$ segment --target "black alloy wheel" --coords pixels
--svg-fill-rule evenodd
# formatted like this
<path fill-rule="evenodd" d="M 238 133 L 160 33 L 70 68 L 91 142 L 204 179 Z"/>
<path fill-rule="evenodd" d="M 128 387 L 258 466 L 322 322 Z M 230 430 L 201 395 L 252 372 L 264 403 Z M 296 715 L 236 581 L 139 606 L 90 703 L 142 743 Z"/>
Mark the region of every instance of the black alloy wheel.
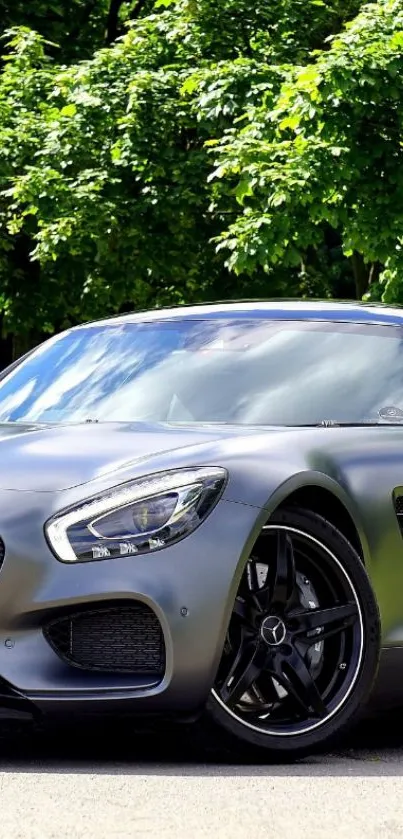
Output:
<path fill-rule="evenodd" d="M 208 707 L 210 716 L 239 742 L 261 747 L 278 756 L 298 757 L 322 747 L 350 723 L 368 695 L 376 673 L 379 654 L 380 631 L 378 611 L 369 581 L 361 560 L 342 534 L 328 522 L 314 513 L 293 508 L 277 514 L 263 529 L 244 571 L 235 601 L 221 661 Z"/>

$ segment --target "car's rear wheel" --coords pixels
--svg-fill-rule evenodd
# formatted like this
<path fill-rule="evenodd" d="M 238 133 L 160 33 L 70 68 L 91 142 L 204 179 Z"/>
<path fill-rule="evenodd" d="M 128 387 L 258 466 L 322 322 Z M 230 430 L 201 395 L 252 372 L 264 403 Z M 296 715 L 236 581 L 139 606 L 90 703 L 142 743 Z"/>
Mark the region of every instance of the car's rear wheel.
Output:
<path fill-rule="evenodd" d="M 270 757 L 293 759 L 326 746 L 352 722 L 370 693 L 378 665 L 380 634 L 378 609 L 368 577 L 359 556 L 347 540 L 332 524 L 313 512 L 291 508 L 276 514 L 263 529 L 245 569 L 236 598 L 219 669 L 207 707 L 208 718 L 235 743 L 264 749 Z"/>

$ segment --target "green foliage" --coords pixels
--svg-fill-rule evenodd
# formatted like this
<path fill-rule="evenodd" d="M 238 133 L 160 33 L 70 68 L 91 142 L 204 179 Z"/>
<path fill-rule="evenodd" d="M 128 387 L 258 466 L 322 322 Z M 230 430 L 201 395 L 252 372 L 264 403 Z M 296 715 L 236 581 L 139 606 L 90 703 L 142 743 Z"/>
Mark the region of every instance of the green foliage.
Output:
<path fill-rule="evenodd" d="M 380 0 L 365 7 L 343 32 L 331 40 L 329 48 L 313 55 L 309 64 L 291 69 L 284 79 L 279 94 L 268 103 L 266 97 L 249 112 L 247 123 L 227 132 L 216 151 L 216 204 L 224 200 L 231 179 L 236 179 L 244 197 L 242 212 L 220 237 L 218 247 L 228 251 L 227 265 L 237 271 L 253 272 L 259 264 L 265 269 L 280 261 L 291 266 L 301 259 L 309 246 L 320 247 L 327 225 L 340 233 L 345 254 L 368 264 L 367 282 L 359 288 L 359 271 L 356 277 L 358 291 L 363 294 L 373 279 L 367 293 L 376 298 L 381 293 L 385 301 L 403 301 L 402 267 L 403 177 L 402 161 L 403 89 L 401 74 L 403 51 L 403 5 L 401 0 Z M 378 284 L 377 280 L 381 266 L 387 266 Z"/>
<path fill-rule="evenodd" d="M 0 82 L 0 306 L 4 330 L 35 335 L 110 311 L 215 298 L 294 295 L 339 296 L 369 292 L 389 300 L 403 298 L 400 265 L 402 191 L 401 182 L 403 0 L 380 0 L 364 7 L 356 0 L 260 0 L 254 5 L 244 0 L 93 0 L 57 0 L 52 4 L 37 0 L 29 6 L 0 2 L 7 25 Z"/>
<path fill-rule="evenodd" d="M 12 147 L 14 175 L 3 194 L 3 226 L 8 237 L 28 236 L 34 245 L 32 257 L 41 264 L 41 313 L 50 323 L 61 320 L 67 311 L 74 320 L 117 308 L 129 300 L 140 306 L 182 300 L 185 288 L 188 297 L 203 295 L 203 275 L 208 278 L 216 260 L 213 246 L 206 255 L 204 248 L 213 234 L 210 217 L 202 211 L 206 202 L 208 158 L 195 134 L 196 121 L 180 98 L 181 76 L 175 69 L 147 69 L 146 34 L 137 28 L 114 50 L 101 50 L 91 62 L 49 72 L 47 65 L 25 74 L 24 84 L 7 95 L 10 121 L 18 106 L 27 114 L 23 129 L 24 146 Z M 17 72 L 14 59 L 6 72 L 21 79 L 21 67 Z M 16 300 L 10 301 L 9 317 L 16 312 Z M 3 132 L 7 127 L 7 116 L 3 121 Z"/>
<path fill-rule="evenodd" d="M 50 42 L 49 51 L 57 61 L 68 61 L 90 57 L 95 48 L 102 46 L 105 36 L 108 8 L 108 0 L 54 0 L 50 2 L 46 0 L 0 0 L 0 19 L 3 31 L 18 27 L 23 27 L 39 32 L 46 41 Z"/>

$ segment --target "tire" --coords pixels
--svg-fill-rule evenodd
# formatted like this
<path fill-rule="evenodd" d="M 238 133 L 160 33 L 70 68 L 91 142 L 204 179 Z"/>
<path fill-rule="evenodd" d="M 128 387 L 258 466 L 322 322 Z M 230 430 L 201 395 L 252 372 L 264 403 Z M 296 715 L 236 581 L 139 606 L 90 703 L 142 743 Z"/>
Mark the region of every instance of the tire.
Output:
<path fill-rule="evenodd" d="M 308 510 L 292 507 L 274 513 L 258 539 L 246 567 L 237 595 L 220 666 L 206 709 L 204 731 L 216 743 L 237 752 L 247 751 L 275 761 L 294 760 L 329 747 L 355 722 L 371 691 L 377 672 L 380 648 L 380 624 L 378 608 L 367 573 L 358 554 L 339 530 L 321 516 Z"/>

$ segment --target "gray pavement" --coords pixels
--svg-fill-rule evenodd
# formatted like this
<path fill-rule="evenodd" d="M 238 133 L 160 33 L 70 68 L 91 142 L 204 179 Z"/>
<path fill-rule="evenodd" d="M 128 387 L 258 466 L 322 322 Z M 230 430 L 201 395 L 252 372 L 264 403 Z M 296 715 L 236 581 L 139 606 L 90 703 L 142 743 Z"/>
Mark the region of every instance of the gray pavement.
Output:
<path fill-rule="evenodd" d="M 199 753 L 190 745 L 187 733 L 180 729 L 170 733 L 138 734 L 104 727 L 97 730 L 56 731 L 29 736 L 9 736 L 0 741 L 0 838 L 9 839 L 121 839 L 128 837 L 157 837 L 161 839 L 192 839 L 205 838 L 242 839 L 246 837 L 298 839 L 398 839 L 403 836 L 403 710 L 399 713 L 372 719 L 359 728 L 340 749 L 327 755 L 289 766 L 251 765 L 241 761 L 231 762 L 224 755 Z"/>

